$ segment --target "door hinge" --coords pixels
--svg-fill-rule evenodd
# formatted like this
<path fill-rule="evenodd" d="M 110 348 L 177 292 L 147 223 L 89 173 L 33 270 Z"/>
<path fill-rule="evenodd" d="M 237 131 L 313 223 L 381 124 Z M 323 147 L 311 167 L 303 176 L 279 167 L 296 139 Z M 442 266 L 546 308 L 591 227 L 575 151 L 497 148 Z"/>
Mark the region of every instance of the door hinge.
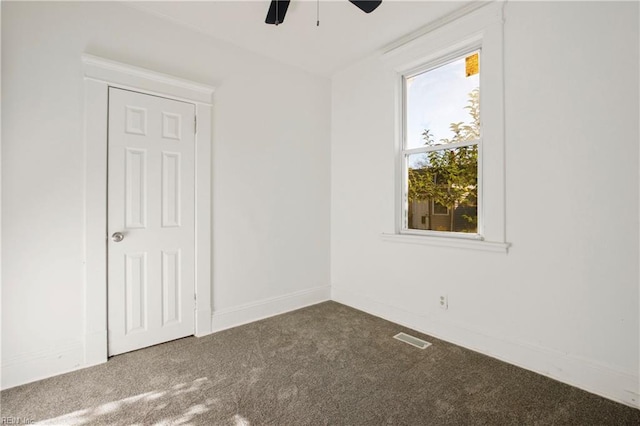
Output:
<path fill-rule="evenodd" d="M 194 116 L 194 134 L 197 133 L 197 116 Z"/>
<path fill-rule="evenodd" d="M 194 310 L 198 309 L 197 308 L 197 296 L 198 295 L 194 294 Z"/>

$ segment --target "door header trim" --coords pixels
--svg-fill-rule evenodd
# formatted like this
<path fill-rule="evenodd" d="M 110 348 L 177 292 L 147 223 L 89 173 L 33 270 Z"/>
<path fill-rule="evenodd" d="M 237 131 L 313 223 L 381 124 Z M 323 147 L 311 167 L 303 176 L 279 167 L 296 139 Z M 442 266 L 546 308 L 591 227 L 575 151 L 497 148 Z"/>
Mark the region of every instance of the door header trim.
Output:
<path fill-rule="evenodd" d="M 184 100 L 205 105 L 212 105 L 212 96 L 215 91 L 214 87 L 194 82 L 167 74 L 157 72 L 143 68 L 129 65 L 87 54 L 83 54 L 81 58 L 83 65 L 83 72 L 84 78 L 119 86 L 123 88 L 155 94 L 179 100 Z"/>

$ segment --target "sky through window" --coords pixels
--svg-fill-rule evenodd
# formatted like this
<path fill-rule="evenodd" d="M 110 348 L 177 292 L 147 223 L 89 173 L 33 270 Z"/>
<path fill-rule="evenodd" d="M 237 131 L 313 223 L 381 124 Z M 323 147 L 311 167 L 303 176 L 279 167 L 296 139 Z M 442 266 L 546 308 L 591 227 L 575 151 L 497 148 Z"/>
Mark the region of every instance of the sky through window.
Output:
<path fill-rule="evenodd" d="M 436 143 L 445 138 L 451 139 L 453 134 L 450 128 L 451 123 L 460 122 L 468 123 L 471 119 L 467 109 L 470 92 L 479 86 L 479 73 L 466 78 L 465 63 L 465 56 L 439 67 L 406 79 L 406 148 L 409 149 L 424 146 L 425 141 L 422 135 L 425 129 L 429 129 Z"/>

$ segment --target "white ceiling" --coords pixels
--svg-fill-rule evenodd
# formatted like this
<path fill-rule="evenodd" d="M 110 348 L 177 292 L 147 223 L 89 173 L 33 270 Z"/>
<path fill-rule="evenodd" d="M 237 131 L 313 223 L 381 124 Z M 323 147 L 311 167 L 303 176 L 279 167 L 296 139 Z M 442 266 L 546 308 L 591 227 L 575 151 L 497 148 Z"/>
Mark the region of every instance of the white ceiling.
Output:
<path fill-rule="evenodd" d="M 126 3 L 141 10 L 152 13 L 229 43 L 320 75 L 327 76 L 372 53 L 390 43 L 461 7 L 469 2 L 424 0 L 414 1 L 383 0 L 379 8 L 367 15 L 346 0 L 320 0 L 320 26 L 316 27 L 316 0 L 292 0 L 283 24 L 277 26 L 264 24 L 270 0 L 255 1 L 200 1 L 193 2 L 175 1 Z"/>

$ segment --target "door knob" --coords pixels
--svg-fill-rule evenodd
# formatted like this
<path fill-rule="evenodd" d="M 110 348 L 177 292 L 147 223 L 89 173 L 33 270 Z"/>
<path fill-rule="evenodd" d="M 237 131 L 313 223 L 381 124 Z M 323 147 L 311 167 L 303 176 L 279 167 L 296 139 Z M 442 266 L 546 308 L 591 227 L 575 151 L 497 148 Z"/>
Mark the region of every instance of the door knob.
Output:
<path fill-rule="evenodd" d="M 117 243 L 117 242 L 121 242 L 124 238 L 124 237 L 123 233 L 119 232 L 115 232 L 111 237 L 113 241 Z"/>

